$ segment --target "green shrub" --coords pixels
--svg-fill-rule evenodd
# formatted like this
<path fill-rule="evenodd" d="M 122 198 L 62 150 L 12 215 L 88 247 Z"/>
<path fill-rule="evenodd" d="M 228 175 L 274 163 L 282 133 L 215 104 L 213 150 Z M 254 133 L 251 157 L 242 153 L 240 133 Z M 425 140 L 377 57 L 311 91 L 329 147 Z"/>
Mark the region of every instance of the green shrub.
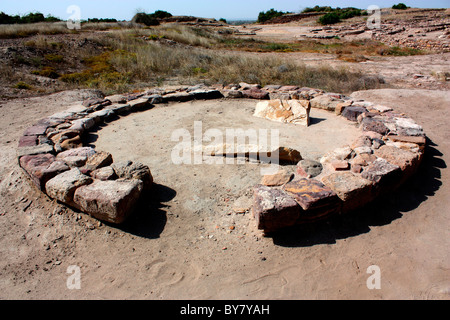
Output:
<path fill-rule="evenodd" d="M 48 54 L 44 56 L 45 59 L 50 62 L 59 63 L 63 62 L 64 58 L 62 55 L 52 54 Z"/>
<path fill-rule="evenodd" d="M 147 26 L 155 26 L 160 24 L 158 20 L 154 17 L 152 15 L 144 13 L 138 13 L 132 18 L 132 22 L 146 25 Z"/>
<path fill-rule="evenodd" d="M 56 70 L 55 68 L 46 66 L 47 67 L 44 67 L 40 70 L 38 70 L 32 71 L 32 74 L 38 75 L 49 78 L 56 79 L 60 77 L 60 75 Z"/>
<path fill-rule="evenodd" d="M 33 87 L 28 84 L 22 81 L 18 82 L 15 86 L 14 84 L 14 88 L 22 90 L 31 90 L 32 88 Z"/>
<path fill-rule="evenodd" d="M 330 12 L 322 16 L 318 19 L 318 22 L 323 25 L 335 24 L 341 21 L 338 14 L 334 12 Z"/>

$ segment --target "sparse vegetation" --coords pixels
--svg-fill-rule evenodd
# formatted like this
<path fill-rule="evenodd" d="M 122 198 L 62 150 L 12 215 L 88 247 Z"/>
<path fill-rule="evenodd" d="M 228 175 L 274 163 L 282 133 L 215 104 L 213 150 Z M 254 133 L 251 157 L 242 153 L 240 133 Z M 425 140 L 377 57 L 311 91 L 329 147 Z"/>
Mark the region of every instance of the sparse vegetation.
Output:
<path fill-rule="evenodd" d="M 347 8 L 343 8 L 319 7 L 317 6 L 313 8 L 308 8 L 304 10 L 310 9 L 306 12 L 328 12 L 319 18 L 318 22 L 323 25 L 335 24 L 343 20 L 352 18 L 356 16 L 367 15 L 367 12 L 363 10 L 351 7 Z"/>
<path fill-rule="evenodd" d="M 31 90 L 32 88 L 32 86 L 22 81 L 19 82 L 14 85 L 15 90 L 16 89 L 25 90 Z"/>

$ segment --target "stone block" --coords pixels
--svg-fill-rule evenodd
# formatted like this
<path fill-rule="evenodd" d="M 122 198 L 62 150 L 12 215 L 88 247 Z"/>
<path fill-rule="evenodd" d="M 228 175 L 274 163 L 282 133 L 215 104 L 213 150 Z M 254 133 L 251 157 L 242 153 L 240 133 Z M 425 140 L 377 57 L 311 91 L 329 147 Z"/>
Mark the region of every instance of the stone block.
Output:
<path fill-rule="evenodd" d="M 95 180 L 93 183 L 77 188 L 74 194 L 74 202 L 80 210 L 99 220 L 117 224 L 123 223 L 134 210 L 139 200 L 142 188 L 142 181 L 138 180 L 121 181 L 117 180 L 111 181 L 105 181 Z"/>
<path fill-rule="evenodd" d="M 19 159 L 19 164 L 29 176 L 37 187 L 41 190 L 45 190 L 45 186 L 46 182 L 55 176 L 70 169 L 65 163 L 61 161 L 57 161 L 54 155 L 50 154 L 40 154 L 36 155 L 30 155 L 24 156 Z"/>
<path fill-rule="evenodd" d="M 258 229 L 263 230 L 266 232 L 272 232 L 287 227 L 295 225 L 297 223 L 300 216 L 301 208 L 293 198 L 282 190 L 261 185 L 256 185 L 253 190 L 254 192 L 252 212 L 257 224 Z"/>
<path fill-rule="evenodd" d="M 315 220 L 331 214 L 340 212 L 341 201 L 333 190 L 326 186 L 318 180 L 301 178 L 303 179 L 294 180 L 284 185 L 283 190 L 293 197 L 304 211 L 302 214 L 302 219 L 309 220 Z"/>
<path fill-rule="evenodd" d="M 73 200 L 74 195 L 75 191 L 78 187 L 92 183 L 93 179 L 92 178 L 81 173 L 77 167 L 68 171 L 66 171 L 57 175 L 48 181 L 45 186 L 45 189 L 48 196 L 70 206 L 76 206 Z"/>
<path fill-rule="evenodd" d="M 337 194 L 338 197 L 343 201 L 342 208 L 342 212 L 347 212 L 363 206 L 373 200 L 374 196 L 372 192 L 372 182 L 361 177 L 362 176 L 346 171 L 348 172 L 336 172 L 322 178 L 322 182 Z"/>

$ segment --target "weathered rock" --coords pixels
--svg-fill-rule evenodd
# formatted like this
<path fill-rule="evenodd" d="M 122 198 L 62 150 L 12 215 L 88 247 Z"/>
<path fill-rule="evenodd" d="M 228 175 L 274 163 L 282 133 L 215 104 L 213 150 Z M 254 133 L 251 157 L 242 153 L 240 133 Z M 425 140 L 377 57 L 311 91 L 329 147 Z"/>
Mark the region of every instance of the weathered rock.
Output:
<path fill-rule="evenodd" d="M 263 176 L 261 183 L 262 185 L 269 186 L 280 186 L 285 184 L 291 180 L 292 180 L 293 176 L 294 176 L 293 173 L 289 173 L 285 170 L 281 170 L 277 172 L 278 173 Z"/>
<path fill-rule="evenodd" d="M 401 180 L 402 173 L 400 167 L 396 165 L 390 163 L 386 160 L 379 157 L 378 159 L 369 164 L 363 171 L 361 174 L 362 178 L 369 180 L 376 184 L 377 190 L 387 192 L 396 188 Z"/>
<path fill-rule="evenodd" d="M 318 176 L 322 171 L 323 167 L 321 163 L 317 161 L 309 160 L 305 159 L 298 162 L 296 171 L 298 176 L 302 178 L 312 178 Z"/>
<path fill-rule="evenodd" d="M 348 107 L 347 107 L 343 110 L 341 115 L 350 121 L 357 122 L 357 120 L 358 116 L 368 111 L 365 109 L 367 108 L 355 106 L 350 106 Z"/>
<path fill-rule="evenodd" d="M 150 188 L 153 182 L 153 178 L 149 167 L 144 165 L 140 163 L 129 161 L 125 161 L 123 162 L 115 163 L 110 166 L 114 169 L 116 174 L 119 178 L 128 179 L 137 179 L 142 181 L 143 185 L 146 190 Z"/>
<path fill-rule="evenodd" d="M 77 188 L 74 194 L 74 203 L 84 212 L 100 220 L 116 224 L 120 224 L 124 222 L 134 209 L 140 197 L 142 186 L 142 181 L 138 180 L 122 181 L 117 180 L 113 181 L 105 181 L 95 180 L 93 183 Z"/>
<path fill-rule="evenodd" d="M 314 220 L 331 214 L 338 213 L 340 210 L 341 202 L 334 191 L 319 181 L 314 179 L 305 179 L 303 178 L 298 180 L 294 180 L 284 185 L 283 190 L 290 194 L 301 207 L 304 211 L 302 214 L 302 219 L 309 220 Z"/>
<path fill-rule="evenodd" d="M 130 107 L 131 112 L 136 111 L 143 110 L 143 109 L 151 107 L 150 103 L 148 98 L 139 98 L 127 102 L 127 103 Z"/>
<path fill-rule="evenodd" d="M 65 161 L 66 158 L 77 157 L 81 157 L 85 158 L 85 162 L 86 161 L 88 157 L 92 156 L 96 153 L 95 149 L 94 149 L 90 147 L 79 147 L 81 148 L 76 148 L 61 152 L 56 157 L 57 160 Z"/>
<path fill-rule="evenodd" d="M 64 158 L 64 161 L 68 166 L 72 168 L 75 167 L 81 167 L 86 164 L 87 157 L 83 156 L 68 156 Z"/>
<path fill-rule="evenodd" d="M 114 95 L 113 95 L 105 97 L 105 99 L 111 101 L 112 104 L 124 104 L 127 102 L 127 98 L 124 95 L 118 94 Z"/>
<path fill-rule="evenodd" d="M 412 119 L 408 118 L 396 118 L 395 121 L 396 131 L 397 135 L 404 136 L 425 136 L 424 131 L 423 133 L 423 128 L 419 125 Z"/>
<path fill-rule="evenodd" d="M 361 147 L 357 147 L 353 149 L 356 155 L 363 154 L 372 154 L 373 152 L 372 148 L 367 146 L 359 146 Z"/>
<path fill-rule="evenodd" d="M 107 152 L 102 151 L 94 153 L 88 156 L 87 155 L 87 160 L 84 166 L 84 169 L 89 171 L 93 171 L 99 169 L 99 168 L 111 165 L 113 163 L 113 159 L 111 154 Z"/>
<path fill-rule="evenodd" d="M 341 115 L 344 109 L 347 107 L 351 106 L 353 101 L 351 100 L 349 101 L 341 102 L 336 105 L 335 110 L 334 110 L 336 115 Z"/>
<path fill-rule="evenodd" d="M 338 100 L 331 96 L 325 95 L 319 95 L 310 100 L 311 106 L 312 108 L 323 109 L 328 111 L 332 111 L 334 112 L 338 104 L 343 102 L 342 100 Z"/>
<path fill-rule="evenodd" d="M 254 188 L 254 196 L 252 212 L 257 224 L 258 229 L 263 230 L 266 232 L 273 232 L 286 227 L 295 225 L 300 217 L 301 208 L 295 200 L 291 196 L 279 189 L 269 187 L 261 185 L 256 185 Z"/>
<path fill-rule="evenodd" d="M 268 91 L 275 91 L 281 88 L 283 86 L 279 85 L 267 85 L 265 86 L 261 89 Z"/>
<path fill-rule="evenodd" d="M 389 138 L 389 140 L 396 142 L 401 142 L 412 143 L 425 147 L 426 143 L 426 138 L 423 136 L 397 136 L 391 135 L 387 137 Z"/>
<path fill-rule="evenodd" d="M 336 171 L 348 170 L 349 168 L 349 162 L 345 160 L 334 160 L 330 162 L 330 163 L 333 169 Z"/>
<path fill-rule="evenodd" d="M 409 176 L 416 171 L 421 159 L 421 155 L 419 153 L 415 153 L 392 146 L 385 145 L 376 150 L 374 154 L 378 157 L 386 160 L 390 163 L 399 167 L 403 172 L 405 176 Z"/>
<path fill-rule="evenodd" d="M 44 118 L 40 120 L 35 124 L 38 126 L 46 126 L 47 128 L 54 127 L 65 122 L 65 120 L 64 119 L 52 118 L 48 117 L 50 118 Z"/>
<path fill-rule="evenodd" d="M 42 144 L 38 145 L 32 146 L 19 147 L 17 151 L 18 158 L 19 157 L 20 157 L 28 155 L 33 155 L 42 154 L 53 153 L 54 149 L 52 145 L 46 144 Z"/>
<path fill-rule="evenodd" d="M 277 90 L 282 91 L 294 91 L 299 89 L 299 87 L 297 86 L 283 86 Z"/>
<path fill-rule="evenodd" d="M 92 178 L 81 173 L 78 168 L 74 168 L 70 170 L 57 175 L 46 183 L 45 187 L 47 195 L 54 199 L 71 206 L 75 205 L 73 199 L 75 191 L 78 187 L 92 183 Z"/>
<path fill-rule="evenodd" d="M 64 112 L 59 112 L 51 115 L 51 116 L 47 117 L 50 119 L 53 119 L 53 121 L 57 121 L 64 122 L 69 120 L 73 120 L 77 118 L 79 118 L 75 116 L 75 112 L 71 112 L 63 111 Z"/>
<path fill-rule="evenodd" d="M 74 130 L 79 132 L 83 132 L 92 128 L 95 124 L 95 120 L 91 118 L 85 118 L 81 119 L 73 120 L 72 123 L 71 128 L 70 126 L 69 130 Z"/>
<path fill-rule="evenodd" d="M 218 90 L 210 89 L 205 89 L 199 89 L 191 91 L 188 93 L 194 97 L 194 99 L 201 100 L 216 99 L 223 98 L 223 97 L 222 93 Z"/>
<path fill-rule="evenodd" d="M 194 96 L 186 92 L 177 92 L 173 93 L 170 93 L 163 96 L 164 103 L 165 102 L 183 102 L 190 101 L 194 99 Z"/>
<path fill-rule="evenodd" d="M 107 167 L 102 167 L 91 172 L 90 175 L 95 179 L 101 180 L 103 181 L 110 180 L 114 180 L 118 177 L 117 176 L 114 170 L 111 166 L 105 166 Z"/>
<path fill-rule="evenodd" d="M 49 134 L 48 133 L 48 138 L 54 143 L 60 143 L 64 141 L 65 140 L 76 138 L 80 136 L 80 132 L 76 130 L 64 130 L 60 132 L 53 132 Z"/>
<path fill-rule="evenodd" d="M 374 105 L 372 106 L 371 107 L 371 108 L 376 110 L 377 111 L 381 113 L 392 111 L 393 111 L 393 109 L 389 107 L 381 105 Z"/>
<path fill-rule="evenodd" d="M 81 137 L 79 135 L 72 138 L 67 139 L 59 143 L 60 146 L 62 150 L 68 150 L 82 147 L 83 144 L 82 143 Z"/>
<path fill-rule="evenodd" d="M 366 166 L 368 165 L 377 159 L 377 158 L 374 154 L 366 153 L 361 153 L 354 157 L 350 162 L 352 166 L 357 165 L 362 166 Z"/>
<path fill-rule="evenodd" d="M 61 161 L 56 161 L 55 155 L 49 154 L 41 154 L 37 155 L 29 155 L 21 157 L 19 161 L 20 165 L 29 176 L 35 184 L 40 190 L 45 190 L 45 186 L 46 182 L 58 174 L 63 172 L 69 170 L 69 168 L 65 163 Z"/>
<path fill-rule="evenodd" d="M 363 131 L 367 131 L 376 132 L 382 135 L 387 135 L 390 131 L 390 129 L 386 126 L 385 121 L 384 121 L 380 119 L 376 119 L 372 117 L 366 117 L 362 119 L 361 124 L 361 128 Z"/>
<path fill-rule="evenodd" d="M 294 149 L 286 147 L 279 147 L 278 149 L 272 152 L 269 152 L 269 156 L 273 161 L 273 159 L 277 160 L 278 158 L 279 162 L 284 162 L 297 163 L 302 160 L 302 156 L 301 156 L 300 152 Z"/>
<path fill-rule="evenodd" d="M 244 82 L 240 82 L 239 84 L 239 88 L 243 90 L 262 89 L 260 88 L 262 87 L 258 84 L 249 84 Z"/>
<path fill-rule="evenodd" d="M 26 136 L 32 136 L 43 135 L 45 134 L 48 127 L 49 126 L 43 125 L 37 125 L 27 128 L 23 135 Z"/>
<path fill-rule="evenodd" d="M 361 147 L 371 147 L 372 145 L 372 140 L 369 136 L 365 135 L 361 135 L 352 143 L 351 148 L 353 149 Z"/>
<path fill-rule="evenodd" d="M 67 110 L 66 108 L 65 112 L 76 113 L 86 112 L 87 108 L 85 106 L 78 104 L 70 106 Z"/>
<path fill-rule="evenodd" d="M 25 147 L 32 147 L 37 145 L 38 144 L 38 140 L 37 136 L 33 135 L 29 135 L 31 136 L 22 136 L 19 141 L 18 147 L 20 148 Z"/>
<path fill-rule="evenodd" d="M 361 207 L 374 199 L 374 195 L 372 193 L 372 182 L 361 177 L 362 176 L 346 171 L 348 172 L 336 172 L 322 178 L 322 182 L 337 194 L 338 197 L 343 201 L 342 212 L 346 212 Z"/>
<path fill-rule="evenodd" d="M 243 90 L 241 91 L 244 98 L 253 99 L 257 99 L 266 100 L 270 98 L 270 93 L 267 91 L 255 88 L 253 88 L 251 89 Z"/>
<path fill-rule="evenodd" d="M 226 90 L 224 96 L 227 98 L 242 98 L 243 96 L 242 92 L 238 90 Z"/>
<path fill-rule="evenodd" d="M 311 107 L 308 100 L 278 100 L 271 100 L 258 103 L 255 109 L 254 116 L 271 120 L 285 123 L 289 123 L 300 124 L 308 127 L 310 121 L 309 116 Z"/>
<path fill-rule="evenodd" d="M 113 104 L 109 106 L 108 106 L 107 110 L 110 110 L 116 114 L 120 115 L 127 114 L 131 109 L 131 105 L 129 104 Z"/>

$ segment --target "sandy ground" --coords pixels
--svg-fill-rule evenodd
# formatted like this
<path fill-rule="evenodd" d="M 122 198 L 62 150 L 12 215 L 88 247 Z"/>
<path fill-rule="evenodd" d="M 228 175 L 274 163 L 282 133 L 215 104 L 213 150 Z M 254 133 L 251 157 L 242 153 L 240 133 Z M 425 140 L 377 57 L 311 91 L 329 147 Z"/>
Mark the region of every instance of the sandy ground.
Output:
<path fill-rule="evenodd" d="M 174 168 L 168 161 L 168 150 L 176 143 L 167 139 L 174 128 L 184 127 L 191 131 L 194 119 L 206 122 L 203 129 L 247 126 L 276 128 L 280 125 L 251 117 L 252 105 L 247 102 L 235 105 L 220 101 L 208 103 L 190 103 L 158 108 L 129 116 L 102 128 L 88 137 L 89 142 L 112 153 L 116 160 L 135 158 L 149 164 L 155 177 L 155 189 L 142 202 L 135 215 L 121 228 L 100 223 L 83 214 L 65 208 L 43 196 L 30 184 L 16 163 L 15 150 L 22 131 L 37 119 L 66 108 L 70 101 L 82 100 L 88 96 L 87 92 L 68 92 L 40 98 L 18 99 L 3 103 L 0 109 L 1 132 L 0 137 L 0 299 L 319 299 L 450 299 L 449 218 L 450 172 L 447 167 L 450 149 L 450 130 L 448 126 L 450 97 L 448 91 L 382 89 L 353 93 L 358 97 L 383 103 L 406 113 L 422 125 L 430 140 L 423 166 L 416 176 L 399 191 L 357 212 L 314 225 L 294 228 L 272 237 L 263 237 L 248 214 L 238 214 L 232 210 L 235 204 L 245 205 L 251 195 L 244 186 L 252 185 L 257 179 L 258 164 L 227 165 L 220 168 L 201 165 Z M 348 128 L 325 140 L 318 140 L 321 130 L 338 126 L 337 120 L 314 113 L 315 120 L 309 129 L 289 128 L 289 134 L 298 131 L 299 141 L 282 132 L 282 141 L 296 145 L 304 155 L 332 147 L 335 140 L 344 141 L 354 128 Z M 381 290 L 368 290 L 366 283 L 368 277 L 367 268 L 372 265 L 379 265 L 381 273 Z M 68 266 L 77 265 L 81 271 L 81 290 L 71 290 L 67 288 Z M 302 145 L 306 138 L 315 143 Z"/>

